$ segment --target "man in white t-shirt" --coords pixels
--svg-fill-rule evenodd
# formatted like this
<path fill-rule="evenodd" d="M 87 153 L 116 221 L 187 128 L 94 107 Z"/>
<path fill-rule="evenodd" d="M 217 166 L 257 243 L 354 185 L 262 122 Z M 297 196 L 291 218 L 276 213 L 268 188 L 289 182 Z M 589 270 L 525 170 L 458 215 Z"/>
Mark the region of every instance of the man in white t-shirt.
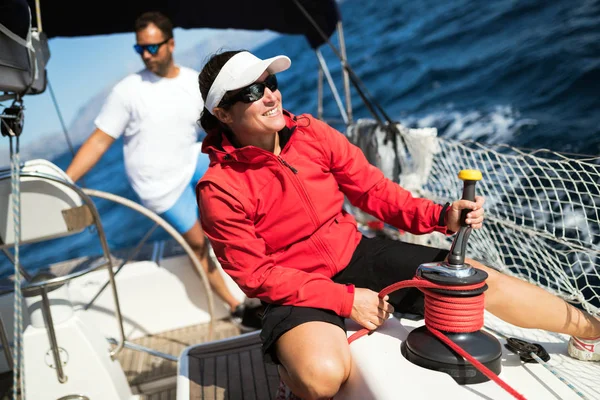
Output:
<path fill-rule="evenodd" d="M 159 12 L 149 12 L 141 15 L 135 22 L 136 43 L 134 48 L 141 57 L 146 68 L 126 77 L 114 86 L 95 121 L 96 128 L 88 139 L 84 142 L 65 173 L 75 182 L 88 172 L 119 137 L 124 134 L 124 161 L 128 179 L 144 206 L 157 213 L 175 228 L 195 251 L 208 275 L 211 286 L 232 310 L 232 315 L 244 328 L 253 329 L 260 328 L 260 319 L 234 297 L 227 287 L 222 276 L 208 255 L 208 241 L 199 223 L 198 209 L 195 192 L 195 185 L 209 166 L 208 156 L 200 151 L 199 137 L 201 130 L 197 121 L 204 104 L 198 87 L 198 72 L 189 68 L 176 65 L 173 58 L 174 47 L 173 26 L 169 18 Z"/>

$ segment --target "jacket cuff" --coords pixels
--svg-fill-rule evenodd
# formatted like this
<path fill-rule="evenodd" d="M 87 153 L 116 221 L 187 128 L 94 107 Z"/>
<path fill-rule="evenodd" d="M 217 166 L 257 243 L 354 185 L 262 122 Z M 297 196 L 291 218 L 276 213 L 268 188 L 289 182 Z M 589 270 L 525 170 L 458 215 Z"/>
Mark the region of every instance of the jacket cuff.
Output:
<path fill-rule="evenodd" d="M 351 313 L 354 300 L 355 287 L 352 283 L 347 285 L 341 285 L 343 289 L 343 296 L 341 296 L 342 302 L 340 311 L 339 315 L 345 318 L 349 318 Z"/>
<path fill-rule="evenodd" d="M 446 202 L 443 206 L 439 214 L 438 221 L 438 226 L 447 226 L 447 213 L 448 209 L 451 205 L 451 203 L 450 202 Z"/>
<path fill-rule="evenodd" d="M 455 232 L 448 230 L 446 224 L 446 214 L 451 203 L 447 203 L 444 206 L 437 204 L 434 205 L 434 211 L 432 216 L 433 218 L 434 231 L 442 233 L 446 235 L 453 235 Z"/>

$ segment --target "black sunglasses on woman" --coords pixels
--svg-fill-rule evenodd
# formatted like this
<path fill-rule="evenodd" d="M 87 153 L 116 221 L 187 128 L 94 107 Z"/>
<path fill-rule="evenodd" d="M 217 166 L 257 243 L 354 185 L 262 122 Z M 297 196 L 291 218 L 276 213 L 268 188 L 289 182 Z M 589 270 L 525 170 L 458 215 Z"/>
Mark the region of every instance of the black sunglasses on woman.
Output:
<path fill-rule="evenodd" d="M 271 74 L 262 82 L 256 82 L 239 90 L 229 98 L 223 99 L 219 105 L 219 107 L 223 107 L 230 106 L 238 102 L 251 103 L 260 100 L 264 95 L 265 87 L 273 92 L 278 89 L 278 83 L 275 75 Z"/>

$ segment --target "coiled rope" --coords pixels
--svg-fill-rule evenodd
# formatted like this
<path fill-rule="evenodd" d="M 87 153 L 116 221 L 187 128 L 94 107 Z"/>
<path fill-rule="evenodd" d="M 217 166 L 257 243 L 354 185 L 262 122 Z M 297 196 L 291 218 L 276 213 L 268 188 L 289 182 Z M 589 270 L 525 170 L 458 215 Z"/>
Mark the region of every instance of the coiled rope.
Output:
<path fill-rule="evenodd" d="M 492 371 L 443 334 L 443 332 L 463 333 L 474 332 L 482 328 L 484 323 L 484 293 L 469 297 L 459 297 L 442 295 L 429 289 L 457 290 L 464 291 L 477 290 L 483 288 L 485 281 L 472 285 L 456 286 L 440 285 L 419 277 L 415 277 L 410 280 L 398 282 L 387 287 L 380 291 L 378 295 L 382 299 L 389 294 L 397 290 L 410 287 L 416 287 L 425 294 L 425 324 L 429 331 L 445 344 L 468 361 L 484 375 L 495 382 L 514 397 L 520 400 L 526 400 L 524 396 L 519 393 L 500 378 Z M 364 328 L 351 335 L 348 339 L 349 344 L 361 337 L 373 332 Z"/>

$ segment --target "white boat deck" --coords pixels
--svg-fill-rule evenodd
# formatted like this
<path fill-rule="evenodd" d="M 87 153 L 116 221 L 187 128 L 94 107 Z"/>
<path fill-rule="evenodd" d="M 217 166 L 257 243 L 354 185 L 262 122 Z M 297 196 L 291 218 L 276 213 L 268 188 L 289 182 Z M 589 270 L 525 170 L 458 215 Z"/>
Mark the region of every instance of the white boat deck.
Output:
<path fill-rule="evenodd" d="M 348 382 L 333 399 L 338 400 L 366 400 L 429 399 L 433 400 L 446 399 L 508 400 L 515 398 L 493 381 L 468 385 L 458 385 L 448 374 L 422 368 L 411 363 L 402 356 L 400 348 L 411 330 L 423 325 L 423 321 L 391 318 L 373 334 L 355 340 L 350 346 L 360 371 L 358 378 Z M 574 360 L 566 354 L 568 337 L 543 331 L 517 328 L 486 313 L 486 326 L 489 333 L 495 333 L 502 345 L 502 371 L 499 377 L 528 400 L 570 400 L 581 399 L 600 400 L 600 363 Z M 213 399 L 227 398 L 229 394 L 240 394 L 244 387 L 255 387 L 268 386 L 248 383 L 249 376 L 237 374 L 237 390 L 231 389 L 232 380 L 225 367 L 220 375 L 218 368 L 199 368 L 198 359 L 221 357 L 226 356 L 248 362 L 238 367 L 245 373 L 255 370 L 264 371 L 261 362 L 253 366 L 253 352 L 258 351 L 259 343 L 238 337 L 216 343 L 188 347 L 180 357 L 177 385 L 177 400 L 184 400 L 200 398 Z M 507 337 L 515 337 L 542 345 L 552 357 L 545 366 L 535 363 L 523 363 L 519 357 L 504 347 Z M 348 337 L 357 331 L 360 326 L 347 319 Z M 254 398 L 253 392 L 234 398 Z M 553 369 L 562 377 L 563 381 L 547 368 Z M 211 376 L 207 380 L 206 373 Z"/>
<path fill-rule="evenodd" d="M 161 260 L 161 267 L 147 262 L 134 262 L 118 275 L 118 284 L 121 291 L 129 340 L 176 356 L 186 346 L 177 369 L 175 363 L 125 349 L 118 358 L 132 391 L 141 400 L 185 400 L 193 398 L 216 399 L 233 398 L 274 398 L 278 380 L 277 371 L 262 364 L 258 342 L 235 344 L 239 338 L 232 338 L 230 344 L 217 350 L 221 338 L 239 333 L 234 331 L 224 335 L 216 335 L 208 345 L 199 347 L 194 344 L 204 341 L 202 334 L 188 332 L 186 338 L 168 336 L 168 332 L 187 332 L 188 328 L 178 327 L 170 318 L 180 321 L 194 321 L 200 328 L 206 321 L 206 314 L 199 311 L 205 307 L 205 300 L 194 272 L 183 255 Z M 351 344 L 351 350 L 361 372 L 358 379 L 350 382 L 335 396 L 335 400 L 372 399 L 382 400 L 404 398 L 432 399 L 513 399 L 511 395 L 494 382 L 460 386 L 447 374 L 425 369 L 412 364 L 403 357 L 400 350 L 401 345 L 411 330 L 422 325 L 423 321 L 390 318 L 384 325 L 371 335 L 359 338 Z M 543 331 L 516 328 L 486 313 L 486 326 L 504 345 L 505 337 L 515 337 L 543 345 L 552 358 L 546 363 L 563 377 L 564 382 L 541 364 L 524 364 L 519 357 L 503 347 L 501 379 L 529 400 L 577 399 L 600 400 L 600 363 L 583 362 L 572 359 L 566 353 L 568 337 Z M 69 283 L 70 298 L 76 309 L 80 309 L 106 280 L 105 271 L 96 271 Z M 115 337 L 109 295 L 107 290 L 98 299 L 96 305 L 86 312 L 104 332 L 104 336 Z M 152 303 L 152 293 L 141 294 L 143 288 L 158 288 L 164 293 L 172 293 L 167 298 L 160 296 L 157 304 Z M 360 328 L 348 319 L 348 337 Z M 170 326 L 154 326 L 158 314 L 162 323 L 168 320 Z M 238 363 L 240 373 L 228 362 L 222 363 L 229 358 Z M 185 357 L 194 357 L 194 363 L 185 363 Z M 219 309 L 219 318 L 225 314 L 224 309 Z M 59 333 L 60 344 L 67 343 Z"/>
<path fill-rule="evenodd" d="M 430 370 L 414 365 L 403 357 L 400 351 L 400 346 L 412 329 L 423 325 L 423 321 L 399 320 L 391 317 L 382 327 L 372 334 L 355 340 L 351 345 L 352 354 L 360 369 L 360 378 L 347 384 L 335 398 L 336 400 L 365 399 L 389 400 L 402 398 L 413 399 L 480 399 L 492 400 L 514 399 L 514 397 L 493 381 L 469 385 L 459 385 L 446 373 Z M 505 323 L 487 312 L 485 326 L 492 329 L 491 333 L 496 332 L 503 349 L 501 379 L 528 400 L 543 400 L 600 399 L 600 363 L 576 361 L 566 354 L 568 337 L 543 331 L 518 328 Z M 515 337 L 542 345 L 552 357 L 546 364 L 560 374 L 564 379 L 578 390 L 579 394 L 542 365 L 535 363 L 523 363 L 519 357 L 503 347 L 507 337 Z M 357 331 L 361 327 L 348 320 L 348 336 Z"/>

